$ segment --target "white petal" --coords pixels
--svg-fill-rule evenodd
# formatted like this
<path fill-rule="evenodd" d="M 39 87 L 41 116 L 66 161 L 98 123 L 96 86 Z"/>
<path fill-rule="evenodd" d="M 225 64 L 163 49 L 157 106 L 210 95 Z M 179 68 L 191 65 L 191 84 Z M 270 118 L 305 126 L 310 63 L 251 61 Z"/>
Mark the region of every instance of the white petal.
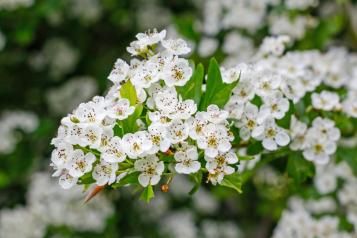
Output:
<path fill-rule="evenodd" d="M 150 181 L 150 177 L 144 174 L 140 174 L 138 178 L 139 183 L 144 187 L 147 187 L 148 186 Z"/>
<path fill-rule="evenodd" d="M 272 151 L 277 149 L 277 145 L 275 141 L 272 139 L 264 139 L 262 145 L 263 143 L 263 147 L 268 150 Z"/>
<path fill-rule="evenodd" d="M 286 146 L 290 141 L 290 139 L 287 133 L 283 132 L 279 132 L 276 136 L 275 139 L 277 144 L 281 146 Z"/>

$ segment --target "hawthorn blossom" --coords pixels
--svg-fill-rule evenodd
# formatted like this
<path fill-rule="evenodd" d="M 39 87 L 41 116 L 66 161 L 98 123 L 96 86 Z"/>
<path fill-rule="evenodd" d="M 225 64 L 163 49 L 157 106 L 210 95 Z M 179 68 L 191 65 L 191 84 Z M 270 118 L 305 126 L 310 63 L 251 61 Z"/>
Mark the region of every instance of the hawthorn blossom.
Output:
<path fill-rule="evenodd" d="M 133 134 L 131 133 L 125 134 L 122 139 L 122 149 L 123 147 L 125 153 L 132 159 L 136 159 L 136 158 L 141 156 L 146 152 L 150 150 L 152 146 L 152 142 L 149 138 L 148 133 L 144 131 L 140 131 Z"/>
<path fill-rule="evenodd" d="M 223 110 L 220 110 L 218 106 L 213 104 L 207 107 L 207 111 L 203 114 L 205 119 L 212 123 L 217 124 L 219 124 L 225 121 L 228 117 L 228 112 Z"/>
<path fill-rule="evenodd" d="M 58 173 L 56 173 L 52 176 L 59 176 L 59 185 L 64 189 L 69 189 L 75 185 L 76 183 L 77 185 L 78 178 L 70 175 L 68 171 L 69 170 L 64 170 L 60 171 L 59 169 Z"/>
<path fill-rule="evenodd" d="M 203 129 L 203 136 L 200 136 L 197 140 L 197 144 L 199 148 L 204 150 L 206 156 L 215 157 L 220 152 L 226 152 L 230 150 L 231 148 L 231 138 L 227 131 L 226 127 L 222 125 L 208 124 Z"/>
<path fill-rule="evenodd" d="M 116 181 L 116 172 L 119 168 L 119 167 L 118 163 L 110 163 L 106 162 L 103 160 L 101 160 L 94 168 L 92 174 L 93 179 L 96 180 L 96 184 L 100 186 L 102 186 L 106 184 L 110 185 Z"/>
<path fill-rule="evenodd" d="M 188 137 L 189 133 L 189 128 L 187 124 L 181 120 L 175 120 L 171 122 L 168 128 L 168 137 L 173 144 L 184 141 Z"/>
<path fill-rule="evenodd" d="M 184 150 L 179 151 L 175 153 L 174 157 L 176 161 L 175 170 L 179 173 L 184 174 L 188 174 L 197 172 L 200 169 L 201 165 L 199 161 L 197 161 L 198 159 L 198 155 L 197 148 L 194 146 L 190 146 Z"/>
<path fill-rule="evenodd" d="M 92 169 L 92 165 L 96 159 L 95 155 L 89 152 L 90 153 L 84 154 L 83 150 L 77 149 L 73 151 L 72 158 L 67 167 L 68 167 L 68 172 L 71 176 L 76 177 L 80 177 L 86 173 L 91 171 Z"/>
<path fill-rule="evenodd" d="M 276 91 L 274 92 L 268 96 L 263 99 L 264 103 L 263 104 L 260 108 L 259 115 L 259 121 L 260 123 L 266 119 L 268 117 L 272 117 L 276 119 L 282 119 L 287 111 L 289 110 L 289 102 L 283 95 L 280 91 Z"/>
<path fill-rule="evenodd" d="M 123 120 L 127 118 L 132 114 L 134 113 L 135 108 L 134 106 L 130 106 L 130 104 L 129 100 L 125 98 L 122 98 L 115 102 L 111 105 L 107 107 L 107 115 L 112 118 L 114 119 Z"/>
<path fill-rule="evenodd" d="M 62 142 L 63 143 L 58 144 L 56 148 L 57 149 L 54 149 L 52 153 L 51 160 L 54 165 L 58 167 L 65 167 L 65 165 L 69 163 L 72 158 L 73 148 L 74 147 L 70 144 Z"/>
<path fill-rule="evenodd" d="M 166 40 L 163 40 L 162 43 L 163 47 L 171 54 L 176 55 L 184 55 L 190 53 L 191 49 L 190 49 L 185 41 L 181 39 L 170 39 Z"/>
<path fill-rule="evenodd" d="M 122 162 L 126 159 L 126 155 L 123 148 L 121 138 L 114 136 L 115 137 L 110 138 L 106 144 L 106 145 L 100 148 L 99 150 L 101 153 L 101 159 L 106 162 L 111 163 L 117 163 Z"/>
<path fill-rule="evenodd" d="M 189 65 L 189 64 L 188 60 L 181 58 L 179 58 L 175 57 L 174 59 L 165 66 L 163 78 L 167 86 L 171 87 L 174 86 L 181 86 L 185 85 L 190 78 L 192 74 L 192 69 Z"/>
<path fill-rule="evenodd" d="M 101 138 L 103 131 L 103 130 L 100 126 L 96 125 L 92 125 L 85 127 L 83 131 L 83 135 L 82 139 L 83 143 L 80 143 L 85 146 L 89 145 L 92 148 L 99 148 L 101 144 Z"/>
<path fill-rule="evenodd" d="M 129 66 L 126 62 L 121 59 L 117 59 L 114 65 L 114 67 L 109 76 L 108 75 L 108 79 L 112 81 L 114 83 L 119 83 L 125 80 L 128 74 L 129 70 Z"/>
<path fill-rule="evenodd" d="M 338 94 L 333 92 L 326 91 L 322 91 L 320 94 L 316 93 L 313 93 L 311 96 L 312 102 L 312 106 L 317 109 L 328 111 L 335 110 L 340 108 L 340 100 Z"/>
<path fill-rule="evenodd" d="M 156 185 L 160 180 L 162 172 L 163 174 L 164 169 L 164 165 L 163 161 L 159 161 L 158 157 L 154 155 L 150 155 L 148 156 L 143 158 L 135 161 L 134 167 L 136 171 L 137 171 L 141 172 L 138 178 L 139 182 L 143 187 L 147 187 L 149 185 Z"/>
<path fill-rule="evenodd" d="M 257 106 L 253 104 L 248 102 L 245 107 L 243 115 L 240 120 L 239 120 L 234 124 L 239 128 L 240 128 L 239 134 L 241 139 L 245 141 L 249 140 L 251 136 L 252 131 L 258 126 L 258 108 Z"/>
<path fill-rule="evenodd" d="M 228 175 L 234 173 L 235 169 L 231 166 L 229 166 L 238 162 L 238 160 L 237 155 L 232 151 L 227 151 L 229 152 L 222 153 L 218 153 L 217 156 L 213 157 L 205 156 L 205 160 L 207 161 L 206 167 L 209 173 L 214 174 L 219 171 L 225 173 L 223 174 Z M 217 182 L 220 183 L 220 181 Z"/>
<path fill-rule="evenodd" d="M 152 143 L 152 147 L 149 153 L 152 154 L 159 152 L 157 151 L 165 152 L 168 150 L 171 145 L 171 141 L 168 138 L 168 133 L 167 128 L 163 125 L 159 123 L 153 123 L 148 127 L 149 136 L 148 136 Z"/>
<path fill-rule="evenodd" d="M 268 150 L 273 151 L 278 149 L 278 146 L 286 146 L 290 141 L 289 135 L 287 133 L 284 129 L 277 126 L 273 118 L 269 118 L 265 120 L 265 122 L 261 125 L 260 125 L 253 130 L 252 133 L 253 138 L 258 139 L 256 140 L 261 140 L 262 142 L 263 147 Z"/>

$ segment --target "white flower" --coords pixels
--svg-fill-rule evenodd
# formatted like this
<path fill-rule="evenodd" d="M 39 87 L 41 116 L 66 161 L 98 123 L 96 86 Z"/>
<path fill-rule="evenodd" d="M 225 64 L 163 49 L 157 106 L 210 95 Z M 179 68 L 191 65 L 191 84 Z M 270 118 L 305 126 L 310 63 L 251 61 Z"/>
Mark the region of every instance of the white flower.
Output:
<path fill-rule="evenodd" d="M 208 171 L 208 172 L 213 174 L 219 171 L 221 171 L 226 175 L 234 173 L 235 169 L 229 165 L 238 163 L 238 159 L 236 155 L 233 151 L 227 151 L 229 152 L 222 153 L 218 153 L 216 157 L 205 156 L 205 160 L 207 161 L 206 167 Z"/>
<path fill-rule="evenodd" d="M 251 81 L 247 80 L 240 80 L 238 84 L 233 90 L 233 91 L 234 96 L 238 102 L 239 101 L 243 103 L 253 99 L 255 95 L 255 87 L 253 83 Z M 244 76 L 242 73 L 242 77 Z"/>
<path fill-rule="evenodd" d="M 207 112 L 205 113 L 204 114 L 205 119 L 212 123 L 217 124 L 219 124 L 225 122 L 228 117 L 229 113 L 226 111 L 218 109 L 220 108 L 216 105 L 212 104 L 207 107 Z"/>
<path fill-rule="evenodd" d="M 147 187 L 149 185 L 156 185 L 160 180 L 162 172 L 163 174 L 164 169 L 164 165 L 163 161 L 159 161 L 158 157 L 154 155 L 150 155 L 142 159 L 136 160 L 134 166 L 135 170 L 141 172 L 138 178 L 139 182 L 143 187 Z"/>
<path fill-rule="evenodd" d="M 151 45 L 156 44 L 163 40 L 166 36 L 166 30 L 162 30 L 161 32 L 158 32 L 157 29 L 152 29 L 154 30 L 149 30 L 144 33 L 138 33 L 136 36 L 136 37 L 139 41 L 144 42 L 148 45 Z"/>
<path fill-rule="evenodd" d="M 135 108 L 136 107 L 130 106 L 129 100 L 125 98 L 122 98 L 115 102 L 107 108 L 108 116 L 114 119 L 123 120 L 129 117 L 134 112 Z"/>
<path fill-rule="evenodd" d="M 153 154 L 159 152 L 157 151 L 165 152 L 168 150 L 171 145 L 171 141 L 168 138 L 167 128 L 163 125 L 159 123 L 152 123 L 149 127 L 148 129 L 149 133 L 149 138 L 152 142 L 152 147 L 150 151 L 147 153 Z"/>
<path fill-rule="evenodd" d="M 189 133 L 189 129 L 188 125 L 181 120 L 173 120 L 170 124 L 168 128 L 168 136 L 170 140 L 173 144 L 180 142 L 182 142 L 186 139 L 187 139 Z"/>
<path fill-rule="evenodd" d="M 65 171 L 59 172 L 61 173 L 59 179 L 59 185 L 64 189 L 68 189 L 72 187 L 77 184 L 78 178 L 70 175 L 67 170 L 63 170 Z M 55 176 L 57 175 L 52 175 Z"/>
<path fill-rule="evenodd" d="M 114 65 L 114 67 L 109 76 L 108 75 L 108 79 L 112 81 L 114 83 L 119 83 L 125 80 L 128 74 L 129 70 L 129 66 L 126 62 L 121 59 L 117 59 Z"/>
<path fill-rule="evenodd" d="M 235 67 L 227 69 L 226 69 L 223 67 L 220 68 L 220 69 L 222 77 L 222 81 L 227 84 L 230 84 L 238 80 L 240 75 L 240 71 L 239 68 Z"/>
<path fill-rule="evenodd" d="M 205 151 L 205 155 L 211 157 L 215 157 L 220 152 L 226 152 L 230 150 L 231 149 L 231 145 L 230 143 L 231 137 L 228 135 L 226 127 L 222 125 L 211 124 L 207 124 L 203 129 L 203 135 L 198 138 L 197 140 L 197 144 L 199 148 L 204 150 Z"/>
<path fill-rule="evenodd" d="M 256 89 L 256 94 L 262 97 L 268 96 L 272 94 L 274 91 L 278 89 L 281 84 L 282 79 L 280 75 L 276 74 L 274 74 L 266 70 L 263 70 L 263 71 L 259 73 L 259 76 Z"/>
<path fill-rule="evenodd" d="M 205 112 L 197 112 L 194 118 L 192 117 L 190 118 L 186 121 L 189 126 L 189 136 L 193 139 L 195 140 L 201 136 L 203 136 L 203 128 L 209 123 L 207 119 L 206 118 Z"/>
<path fill-rule="evenodd" d="M 295 116 L 294 115 L 291 117 L 290 128 L 290 134 L 292 141 L 290 144 L 290 149 L 295 150 L 300 150 L 304 148 L 305 146 L 305 140 L 307 130 L 307 126 L 306 124 L 302 122 L 297 120 Z"/>
<path fill-rule="evenodd" d="M 164 39 L 166 35 L 166 30 L 159 32 L 155 29 L 152 31 L 148 31 L 144 33 L 138 33 L 136 36 L 138 40 L 136 41 L 131 42 L 129 47 L 127 47 L 127 51 L 133 55 L 138 55 L 145 54 L 149 51 L 149 46 L 156 44 Z"/>
<path fill-rule="evenodd" d="M 271 151 L 279 149 L 278 148 L 278 146 L 286 146 L 290 141 L 289 135 L 285 131 L 284 129 L 277 126 L 273 118 L 267 118 L 264 123 L 255 128 L 252 132 L 252 136 L 256 139 L 258 140 L 262 140 L 262 144 L 264 148 Z"/>
<path fill-rule="evenodd" d="M 177 105 L 179 101 L 178 100 L 176 91 L 174 87 L 170 88 L 166 88 L 165 90 L 159 92 L 155 95 L 154 99 L 157 109 L 166 114 L 174 113 Z"/>
<path fill-rule="evenodd" d="M 193 114 L 197 111 L 197 106 L 194 101 L 189 99 L 182 102 L 178 102 L 176 105 L 174 112 L 171 113 L 167 116 L 171 119 L 181 119 L 185 120 L 189 118 Z"/>
<path fill-rule="evenodd" d="M 259 123 L 263 122 L 267 117 L 272 117 L 276 119 L 282 119 L 287 111 L 289 110 L 289 103 L 288 99 L 286 99 L 280 91 L 275 91 L 275 92 L 268 96 L 263 99 L 264 103 L 263 104 L 260 108 L 259 115 L 259 120 L 258 118 Z"/>
<path fill-rule="evenodd" d="M 252 103 L 248 102 L 245 107 L 244 110 L 243 114 L 240 120 L 235 123 L 236 126 L 240 129 L 239 133 L 242 140 L 247 141 L 251 136 L 252 131 L 258 126 L 258 107 Z"/>
<path fill-rule="evenodd" d="M 93 171 L 92 174 L 93 179 L 96 180 L 96 184 L 100 186 L 102 186 L 106 184 L 110 185 L 116 181 L 116 171 L 118 170 L 119 166 L 117 163 L 109 163 L 102 160 L 101 159 L 100 163 L 95 166 Z"/>
<path fill-rule="evenodd" d="M 312 123 L 312 128 L 309 129 L 307 137 L 319 137 L 322 139 L 324 139 L 332 141 L 336 141 L 340 139 L 341 134 L 339 129 L 335 127 L 335 122 L 329 119 L 326 118 L 316 117 Z"/>
<path fill-rule="evenodd" d="M 122 142 L 120 138 L 116 136 L 115 136 L 108 140 L 107 144 L 99 149 L 101 153 L 101 159 L 109 163 L 117 163 L 125 161 L 126 155 L 122 146 Z"/>
<path fill-rule="evenodd" d="M 77 109 L 73 112 L 73 117 L 75 118 L 67 118 L 72 120 L 74 119 L 77 120 L 82 123 L 100 123 L 106 116 L 106 114 L 104 108 L 105 105 L 104 98 L 98 96 L 97 101 L 91 101 L 87 103 L 81 103 Z M 67 117 L 66 119 L 65 117 L 62 121 L 62 122 L 66 122 Z"/>
<path fill-rule="evenodd" d="M 59 167 L 63 167 L 71 160 L 73 151 L 73 146 L 70 144 L 62 142 L 58 144 L 56 149 L 54 149 L 51 156 L 51 160 L 55 166 Z"/>
<path fill-rule="evenodd" d="M 83 141 L 84 145 L 88 145 L 92 148 L 99 148 L 101 144 L 101 138 L 103 131 L 103 130 L 100 126 L 96 125 L 92 124 L 94 125 L 90 125 L 84 128 L 83 135 Z"/>
<path fill-rule="evenodd" d="M 173 40 L 174 39 L 169 39 L 167 40 L 163 40 L 162 43 L 163 47 L 171 54 L 176 55 L 183 55 L 188 54 L 191 50 L 186 43 L 187 42 L 181 39 L 177 39 Z"/>
<path fill-rule="evenodd" d="M 92 165 L 96 159 L 96 157 L 91 153 L 84 154 L 83 150 L 77 149 L 73 152 L 72 156 L 72 160 L 69 163 L 67 167 L 69 174 L 74 177 L 80 177 L 86 173 L 91 171 L 92 169 Z"/>
<path fill-rule="evenodd" d="M 127 155 L 132 159 L 136 159 L 138 157 L 142 155 L 150 150 L 152 146 L 152 142 L 149 138 L 148 132 L 140 131 L 134 134 L 130 133 L 124 135 L 122 139 L 122 147 Z"/>
<path fill-rule="evenodd" d="M 174 157 L 176 161 L 175 170 L 179 173 L 184 174 L 188 174 L 197 172 L 200 169 L 201 165 L 199 161 L 197 161 L 198 159 L 198 154 L 197 149 L 195 146 L 191 146 L 183 150 L 181 150 L 175 153 Z"/>
<path fill-rule="evenodd" d="M 340 101 L 338 94 L 333 92 L 326 91 L 322 91 L 320 94 L 316 93 L 313 93 L 311 96 L 312 102 L 312 106 L 317 109 L 328 111 L 330 111 L 341 108 L 340 107 Z"/>
<path fill-rule="evenodd" d="M 174 86 L 181 86 L 185 85 L 190 78 L 192 74 L 192 69 L 189 65 L 189 64 L 188 60 L 181 58 L 174 57 L 172 61 L 167 64 L 164 69 L 164 73 L 163 78 L 167 86 L 171 87 Z"/>
<path fill-rule="evenodd" d="M 158 71 L 157 64 L 149 61 L 140 66 L 140 67 L 136 69 L 136 73 L 134 75 L 131 79 L 131 81 L 136 87 L 143 88 L 148 88 L 154 83 L 160 80 L 160 76 Z"/>
<path fill-rule="evenodd" d="M 308 145 L 307 148 L 304 149 L 303 154 L 306 159 L 310 161 L 313 161 L 318 164 L 324 164 L 328 163 L 331 154 L 332 155 L 336 150 L 336 143 L 331 141 L 326 140 L 323 138 L 316 137 L 307 141 Z"/>

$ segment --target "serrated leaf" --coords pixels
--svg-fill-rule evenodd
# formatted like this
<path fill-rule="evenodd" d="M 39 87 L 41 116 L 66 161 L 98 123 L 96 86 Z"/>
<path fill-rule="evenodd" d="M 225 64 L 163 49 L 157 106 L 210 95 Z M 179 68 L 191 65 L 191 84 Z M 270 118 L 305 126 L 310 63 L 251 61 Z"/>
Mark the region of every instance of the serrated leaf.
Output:
<path fill-rule="evenodd" d="M 135 87 L 132 84 L 130 80 L 129 80 L 121 86 L 120 90 L 120 94 L 122 98 L 125 98 L 129 100 L 131 106 L 135 105 L 137 102 L 137 95 Z"/>
<path fill-rule="evenodd" d="M 185 100 L 187 99 L 193 99 L 198 106 L 201 99 L 202 91 L 202 87 L 204 76 L 204 68 L 202 64 L 199 64 L 195 70 L 191 78 L 190 79 L 184 86 L 176 88 L 177 92 L 183 97 L 181 98 Z"/>
<path fill-rule="evenodd" d="M 291 152 L 288 158 L 287 169 L 288 176 L 292 178 L 293 178 L 295 183 L 299 184 L 303 182 L 308 178 L 312 177 L 314 174 L 314 166 L 312 162 L 308 161 L 302 156 L 301 152 Z"/>
<path fill-rule="evenodd" d="M 142 200 L 148 203 L 149 203 L 152 198 L 154 198 L 155 194 L 154 196 L 154 193 L 152 185 L 148 185 L 150 186 L 145 187 L 144 191 L 141 193 L 140 198 Z"/>
<path fill-rule="evenodd" d="M 234 174 L 224 176 L 224 178 L 221 183 L 220 185 L 226 187 L 231 188 L 235 190 L 239 193 L 242 193 L 241 186 L 242 188 L 242 182 L 241 175 L 237 173 L 232 173 Z"/>
<path fill-rule="evenodd" d="M 201 185 L 202 180 L 203 176 L 202 171 L 197 171 L 199 172 L 190 175 L 190 177 L 195 184 L 194 186 L 189 193 L 191 195 L 192 195 L 197 192 Z"/>

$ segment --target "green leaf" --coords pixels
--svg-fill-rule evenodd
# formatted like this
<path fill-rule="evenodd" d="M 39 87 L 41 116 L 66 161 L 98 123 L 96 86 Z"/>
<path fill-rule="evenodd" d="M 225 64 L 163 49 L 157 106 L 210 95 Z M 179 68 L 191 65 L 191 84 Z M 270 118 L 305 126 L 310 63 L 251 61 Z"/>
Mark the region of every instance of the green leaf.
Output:
<path fill-rule="evenodd" d="M 336 152 L 336 156 L 339 161 L 343 160 L 347 162 L 351 168 L 354 174 L 357 176 L 357 148 L 349 148 L 339 147 Z"/>
<path fill-rule="evenodd" d="M 263 151 L 264 148 L 263 147 L 260 141 L 255 141 L 251 143 L 247 148 L 247 154 L 250 155 L 254 155 L 258 154 Z"/>
<path fill-rule="evenodd" d="M 221 183 L 220 185 L 226 187 L 231 188 L 235 190 L 239 193 L 242 193 L 241 186 L 242 188 L 242 182 L 241 175 L 238 173 L 232 173 L 234 174 L 224 176 L 224 178 Z"/>
<path fill-rule="evenodd" d="M 197 171 L 199 172 L 190 175 L 190 177 L 195 184 L 194 186 L 189 193 L 191 195 L 192 195 L 197 192 L 201 185 L 202 179 L 203 176 L 202 171 Z"/>
<path fill-rule="evenodd" d="M 150 186 L 145 187 L 144 191 L 141 193 L 140 198 L 142 200 L 148 203 L 149 203 L 152 198 L 154 198 L 155 194 L 154 196 L 154 193 L 152 185 L 148 185 Z"/>
<path fill-rule="evenodd" d="M 239 160 L 244 161 L 252 160 L 256 157 L 252 156 L 247 156 L 237 155 Z"/>
<path fill-rule="evenodd" d="M 127 175 L 123 178 L 117 183 L 113 184 L 112 187 L 116 189 L 129 184 L 139 184 L 138 181 L 138 177 L 140 173 L 141 172 L 135 172 L 131 173 Z"/>
<path fill-rule="evenodd" d="M 143 105 L 141 104 L 137 104 L 139 105 L 136 105 L 134 113 L 131 115 L 126 119 L 122 121 L 121 120 L 123 131 L 124 129 L 124 134 L 129 133 L 130 133 L 134 132 L 138 130 L 138 125 L 136 124 L 136 120 L 140 118 L 141 115 L 143 110 Z"/>
<path fill-rule="evenodd" d="M 206 110 L 209 105 L 214 104 L 221 108 L 227 103 L 231 95 L 233 88 L 235 88 L 239 81 L 238 80 L 230 84 L 225 84 L 222 79 L 219 66 L 216 60 L 212 58 L 209 65 L 206 86 L 206 92 L 205 92 L 199 108 L 202 111 Z"/>
<path fill-rule="evenodd" d="M 204 77 L 204 68 L 202 64 L 199 64 L 195 70 L 191 78 L 190 79 L 184 86 L 176 88 L 177 92 L 181 95 L 183 100 L 189 99 L 193 99 L 198 106 L 199 104 L 202 93 L 202 85 Z"/>
<path fill-rule="evenodd" d="M 120 90 L 120 94 L 122 98 L 125 98 L 129 100 L 131 106 L 135 105 L 137 102 L 137 96 L 135 88 L 132 84 L 130 80 L 129 80 L 121 86 Z"/>
<path fill-rule="evenodd" d="M 287 169 L 288 176 L 292 178 L 293 178 L 295 183 L 299 184 L 305 181 L 314 175 L 314 167 L 313 163 L 304 159 L 301 153 L 302 152 L 291 152 L 288 158 Z"/>
<path fill-rule="evenodd" d="M 93 173 L 89 172 L 85 174 L 81 177 L 80 176 L 79 183 L 80 184 L 91 184 L 97 182 L 93 179 L 92 174 Z"/>

